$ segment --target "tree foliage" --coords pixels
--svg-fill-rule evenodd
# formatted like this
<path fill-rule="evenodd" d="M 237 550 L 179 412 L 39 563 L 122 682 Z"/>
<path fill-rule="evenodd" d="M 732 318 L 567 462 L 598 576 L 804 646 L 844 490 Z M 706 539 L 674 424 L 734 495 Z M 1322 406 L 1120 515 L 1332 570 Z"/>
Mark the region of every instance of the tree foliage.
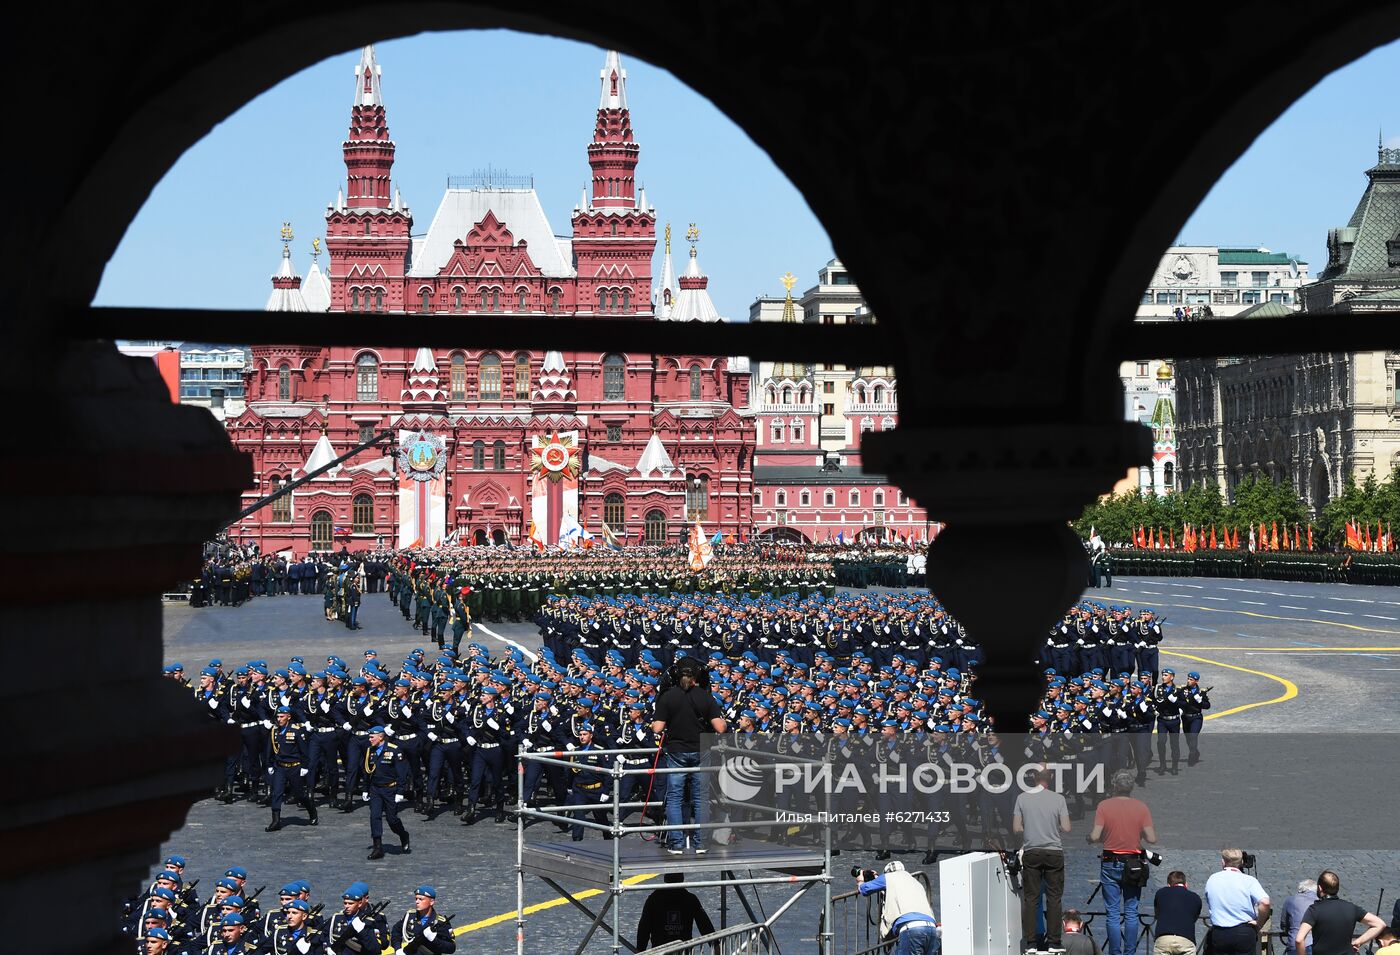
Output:
<path fill-rule="evenodd" d="M 1309 523 L 1308 510 L 1293 486 L 1287 482 L 1280 483 L 1259 475 L 1249 475 L 1235 487 L 1234 501 L 1226 502 L 1217 487 L 1198 484 L 1160 496 L 1131 491 L 1105 497 L 1087 507 L 1073 527 L 1085 538 L 1093 527 L 1108 544 L 1131 543 L 1139 528 L 1164 530 L 1179 540 L 1183 526 L 1188 524 L 1209 532 L 1210 528 L 1240 530 L 1243 541 L 1248 535 L 1248 528 L 1264 524 L 1272 528 L 1274 523 L 1290 528 Z M 1400 526 L 1400 493 L 1391 492 L 1396 524 Z M 1338 520 L 1335 536 L 1328 530 L 1328 539 L 1340 539 L 1347 516 Z M 1378 498 L 1386 485 L 1379 485 L 1372 491 Z M 1315 525 L 1328 527 L 1318 520 Z"/>

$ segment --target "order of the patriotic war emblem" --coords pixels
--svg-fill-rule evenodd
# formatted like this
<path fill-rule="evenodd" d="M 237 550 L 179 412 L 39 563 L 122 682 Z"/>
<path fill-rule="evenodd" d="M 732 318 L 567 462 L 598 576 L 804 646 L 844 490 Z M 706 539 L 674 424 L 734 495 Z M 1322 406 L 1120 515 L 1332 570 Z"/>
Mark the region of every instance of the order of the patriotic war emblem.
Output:
<path fill-rule="evenodd" d="M 442 475 L 446 466 L 445 443 L 441 437 L 423 432 L 418 432 L 408 436 L 401 441 L 397 458 L 399 470 L 411 479 L 419 481 L 430 481 Z"/>

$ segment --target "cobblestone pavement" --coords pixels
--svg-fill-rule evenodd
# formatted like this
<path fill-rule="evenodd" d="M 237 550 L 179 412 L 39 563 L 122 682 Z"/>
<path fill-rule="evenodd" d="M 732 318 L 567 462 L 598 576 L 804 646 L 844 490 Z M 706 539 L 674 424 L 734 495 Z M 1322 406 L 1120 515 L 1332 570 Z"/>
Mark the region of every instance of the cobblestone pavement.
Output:
<path fill-rule="evenodd" d="M 1092 600 L 1154 606 L 1168 621 L 1165 647 L 1214 685 L 1219 717 L 1206 725 L 1206 733 L 1245 731 L 1389 731 L 1397 728 L 1400 712 L 1400 589 L 1269 582 L 1119 577 L 1113 590 L 1089 591 Z M 333 906 L 346 885 L 360 878 L 370 883 L 374 898 L 394 898 L 393 912 L 409 906 L 413 887 L 427 881 L 438 886 L 441 911 L 457 914 L 456 925 L 473 927 L 459 938 L 459 952 L 497 953 L 514 950 L 515 827 L 486 821 L 465 828 L 449 813 L 431 821 L 409 812 L 403 817 L 413 836 L 413 852 L 372 863 L 363 860 L 369 845 L 367 807 L 347 815 L 323 809 L 320 827 L 307 827 L 300 812 L 287 807 L 288 827 L 278 834 L 263 833 L 268 810 L 241 803 L 229 807 L 208 800 L 198 803 L 165 848 L 185 855 L 204 895 L 225 866 L 243 864 L 270 901 L 278 886 L 296 877 L 309 879 L 316 899 Z M 166 660 L 180 660 L 191 673 L 215 656 L 228 662 L 259 658 L 280 662 L 297 653 L 313 664 L 333 652 L 352 662 L 371 646 L 390 664 L 424 643 L 380 594 L 366 596 L 361 616 L 363 630 L 352 633 L 323 619 L 319 597 L 258 598 L 240 607 L 195 609 L 171 604 L 165 611 Z M 1326 864 L 1340 871 L 1344 896 L 1374 909 L 1379 890 L 1386 888 L 1385 916 L 1400 889 L 1400 851 L 1329 852 L 1321 848 L 1309 851 L 1260 851 L 1258 874 L 1277 902 Z M 524 950 L 534 955 L 573 951 L 588 924 L 581 914 L 562 903 L 530 914 Z M 778 937 L 787 952 L 812 952 L 821 908 L 818 889 L 780 920 Z M 1083 846 L 1080 821 L 1069 840 L 1066 904 L 1084 904 L 1097 873 L 1096 855 Z M 1298 766 L 1296 811 L 1289 818 L 1259 819 L 1259 838 L 1273 826 L 1308 827 L 1311 814 L 1326 810 L 1326 788 Z M 1171 868 L 1182 868 L 1196 889 L 1219 864 L 1212 852 L 1166 847 L 1166 861 L 1144 894 L 1149 897 Z M 532 649 L 538 642 L 534 627 L 518 624 L 477 626 L 476 638 L 489 643 L 510 639 Z M 850 890 L 849 865 L 874 863 L 868 856 L 846 854 L 836 861 L 833 893 Z M 644 893 L 623 896 L 623 934 L 632 933 Z M 554 894 L 538 879 L 527 881 L 526 904 L 547 903 Z M 758 893 L 764 911 L 771 912 L 787 895 L 787 889 L 767 887 Z M 718 924 L 719 890 L 696 890 Z M 1229 709 L 1286 696 L 1290 684 L 1297 695 L 1225 715 Z M 548 825 L 530 829 L 532 839 L 556 839 Z M 606 951 L 610 938 L 600 932 L 588 951 Z M 1366 786 L 1365 766 L 1359 766 L 1356 779 L 1339 785 Z M 743 918 L 730 895 L 730 919 Z M 903 856 L 916 869 L 919 855 Z M 583 902 L 596 911 L 596 896 Z M 1242 848 L 1255 848 L 1242 834 Z"/>

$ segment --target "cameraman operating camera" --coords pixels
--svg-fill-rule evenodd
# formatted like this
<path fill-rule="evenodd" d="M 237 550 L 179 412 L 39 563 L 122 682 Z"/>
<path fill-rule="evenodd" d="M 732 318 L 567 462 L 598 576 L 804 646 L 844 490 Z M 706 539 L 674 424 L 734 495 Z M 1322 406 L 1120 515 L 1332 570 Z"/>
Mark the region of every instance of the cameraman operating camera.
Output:
<path fill-rule="evenodd" d="M 883 890 L 885 896 L 881 912 L 880 929 L 882 937 L 896 939 L 892 955 L 933 955 L 940 949 L 939 932 L 930 902 L 921 884 L 906 871 L 902 862 L 893 861 L 886 864 L 883 873 L 877 876 L 870 870 L 861 871 L 857 879 L 858 890 L 863 897 Z"/>

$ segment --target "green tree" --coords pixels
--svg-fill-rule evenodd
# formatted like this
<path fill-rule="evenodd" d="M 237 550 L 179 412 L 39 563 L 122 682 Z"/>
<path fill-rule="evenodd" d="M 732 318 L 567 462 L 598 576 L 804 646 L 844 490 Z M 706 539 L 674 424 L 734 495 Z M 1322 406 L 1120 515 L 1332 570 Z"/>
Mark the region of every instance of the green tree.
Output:
<path fill-rule="evenodd" d="M 1228 518 L 1232 526 L 1244 529 L 1264 524 L 1271 529 L 1274 522 L 1291 527 L 1296 524 L 1301 525 L 1307 522 L 1307 509 L 1291 482 L 1278 482 L 1258 474 L 1249 474 L 1235 486 L 1233 505 L 1228 510 Z"/>

